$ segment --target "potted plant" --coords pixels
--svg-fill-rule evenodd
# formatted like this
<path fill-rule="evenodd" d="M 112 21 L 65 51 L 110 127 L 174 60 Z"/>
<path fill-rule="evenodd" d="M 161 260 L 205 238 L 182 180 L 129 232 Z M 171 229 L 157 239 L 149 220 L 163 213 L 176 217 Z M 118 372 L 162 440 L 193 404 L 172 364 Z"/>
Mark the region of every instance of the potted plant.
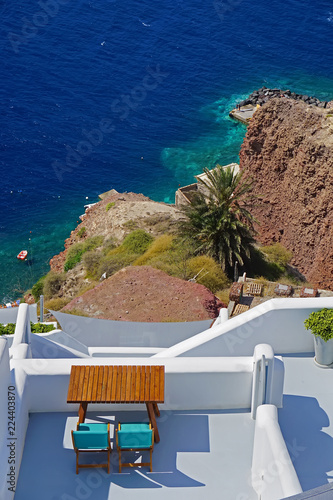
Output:
<path fill-rule="evenodd" d="M 315 361 L 320 365 L 328 366 L 333 364 L 333 309 L 324 308 L 318 311 L 312 312 L 304 322 L 305 328 L 312 331 L 310 332 L 314 335 L 315 351 Z"/>

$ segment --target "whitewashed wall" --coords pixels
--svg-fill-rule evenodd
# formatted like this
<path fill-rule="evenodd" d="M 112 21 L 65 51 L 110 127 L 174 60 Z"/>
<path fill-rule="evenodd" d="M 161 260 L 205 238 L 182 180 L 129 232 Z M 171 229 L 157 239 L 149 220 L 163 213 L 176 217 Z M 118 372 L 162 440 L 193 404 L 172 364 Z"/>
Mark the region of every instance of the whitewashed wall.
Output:
<path fill-rule="evenodd" d="M 263 405 L 258 407 L 255 428 L 252 468 L 252 485 L 261 500 L 279 500 L 302 492 L 302 489 L 282 434 L 278 421 L 277 408 L 272 405 Z"/>
<path fill-rule="evenodd" d="M 89 347 L 169 347 L 190 337 L 208 328 L 213 320 L 191 322 L 161 323 L 115 321 L 83 317 L 52 311 L 52 313 L 60 324 L 63 331 L 77 341 Z"/>
<path fill-rule="evenodd" d="M 7 478 L 7 474 L 9 471 L 9 467 L 13 464 L 8 464 L 8 459 L 11 459 L 10 454 L 10 450 L 7 446 L 9 442 L 7 438 L 9 437 L 8 430 L 8 421 L 9 423 L 8 414 L 8 390 L 15 393 L 15 390 L 13 391 L 12 383 L 10 374 L 9 355 L 9 350 L 6 339 L 0 338 L 0 468 L 1 472 L 0 477 L 0 496 L 1 500 L 5 500 L 13 497 L 13 493 L 8 491 Z M 14 404 L 15 402 L 14 423 L 17 422 L 16 414 L 17 400 L 15 396 Z M 19 469 L 16 463 L 13 465 L 18 474 Z"/>
<path fill-rule="evenodd" d="M 161 409 L 193 409 L 208 408 L 213 409 L 250 408 L 252 387 L 253 356 L 240 358 L 190 359 L 173 359 L 152 361 L 152 358 L 116 358 L 112 360 L 112 364 L 119 365 L 130 365 L 165 364 L 165 404 L 161 405 Z M 12 360 L 12 367 L 18 367 L 26 373 L 25 391 L 29 402 L 29 412 L 77 411 L 79 405 L 67 404 L 67 396 L 70 371 L 74 360 L 66 360 L 28 359 L 24 360 Z M 120 409 L 117 405 L 94 405 L 88 406 L 92 410 L 107 411 Z M 91 358 L 89 364 L 101 365 L 110 363 L 110 358 Z M 131 410 L 139 410 L 141 405 L 122 405 L 122 409 Z M 74 365 L 86 365 L 88 360 L 76 359 Z M 19 377 L 23 376 L 19 372 Z"/>
<path fill-rule="evenodd" d="M 205 356 L 247 356 L 252 354 L 255 346 L 262 343 L 266 343 L 272 346 L 276 354 L 295 353 L 310 353 L 314 351 L 313 335 L 304 328 L 304 321 L 312 311 L 320 309 L 324 307 L 333 308 L 333 297 L 327 298 L 273 299 L 254 308 L 221 324 L 204 331 L 154 356 L 154 358 L 180 356 L 185 357 L 192 356 L 196 357 Z"/>

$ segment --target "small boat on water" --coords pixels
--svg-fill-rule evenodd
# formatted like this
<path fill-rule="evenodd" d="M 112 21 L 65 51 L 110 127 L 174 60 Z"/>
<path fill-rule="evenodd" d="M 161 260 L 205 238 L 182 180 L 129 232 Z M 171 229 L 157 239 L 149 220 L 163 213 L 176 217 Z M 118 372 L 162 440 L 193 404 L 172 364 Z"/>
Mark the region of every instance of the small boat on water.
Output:
<path fill-rule="evenodd" d="M 28 251 L 26 250 L 22 250 L 17 256 L 17 257 L 19 260 L 23 260 L 27 257 L 28 253 Z"/>

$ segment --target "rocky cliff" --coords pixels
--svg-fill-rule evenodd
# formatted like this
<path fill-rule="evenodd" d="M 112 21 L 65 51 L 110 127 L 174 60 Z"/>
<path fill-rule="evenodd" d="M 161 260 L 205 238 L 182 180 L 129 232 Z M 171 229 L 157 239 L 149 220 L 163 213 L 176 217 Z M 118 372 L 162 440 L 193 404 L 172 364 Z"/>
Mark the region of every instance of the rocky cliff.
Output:
<path fill-rule="evenodd" d="M 333 102 L 329 103 L 326 109 L 311 106 L 307 103 L 286 98 L 272 99 L 255 112 L 248 129 L 240 154 L 240 166 L 247 177 L 252 177 L 254 181 L 254 192 L 259 198 L 253 213 L 259 222 L 258 230 L 259 234 L 258 239 L 264 244 L 279 242 L 294 253 L 292 263 L 300 270 L 313 285 L 333 290 L 333 239 L 332 235 L 333 207 Z"/>

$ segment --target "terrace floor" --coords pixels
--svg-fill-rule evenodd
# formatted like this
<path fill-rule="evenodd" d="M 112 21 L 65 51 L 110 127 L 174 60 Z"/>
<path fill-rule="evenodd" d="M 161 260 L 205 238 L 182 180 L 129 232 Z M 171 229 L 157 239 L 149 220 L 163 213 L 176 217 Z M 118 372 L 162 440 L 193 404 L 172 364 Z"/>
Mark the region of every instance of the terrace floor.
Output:
<path fill-rule="evenodd" d="M 249 412 L 241 410 L 237 411 L 199 411 L 162 411 L 158 423 L 161 440 L 154 448 L 153 457 L 153 473 L 148 472 L 149 468 L 123 469 L 122 473 L 118 474 L 118 455 L 115 450 L 112 454 L 112 465 L 110 474 L 104 469 L 81 469 L 77 476 L 75 472 L 75 456 L 71 441 L 71 429 L 75 428 L 78 414 L 68 413 L 32 413 L 30 418 L 16 492 L 14 500 L 73 500 L 93 498 L 95 500 L 128 499 L 143 500 L 168 498 L 187 500 L 218 498 L 225 500 L 250 500 L 258 498 L 251 486 L 250 479 L 254 431 L 254 423 Z M 111 439 L 113 439 L 114 424 L 119 422 L 148 420 L 145 412 L 130 411 L 118 412 L 113 415 L 89 412 L 88 408 L 87 421 L 111 422 Z M 99 456 L 105 462 L 105 454 L 94 454 L 92 458 L 97 461 Z M 86 456 L 80 454 L 81 464 Z"/>
<path fill-rule="evenodd" d="M 305 491 L 333 481 L 333 368 L 324 369 L 315 365 L 313 357 L 295 357 L 291 356 L 284 356 L 285 370 L 284 398 L 283 409 L 279 409 L 279 422 L 292 459 L 303 490 Z"/>

